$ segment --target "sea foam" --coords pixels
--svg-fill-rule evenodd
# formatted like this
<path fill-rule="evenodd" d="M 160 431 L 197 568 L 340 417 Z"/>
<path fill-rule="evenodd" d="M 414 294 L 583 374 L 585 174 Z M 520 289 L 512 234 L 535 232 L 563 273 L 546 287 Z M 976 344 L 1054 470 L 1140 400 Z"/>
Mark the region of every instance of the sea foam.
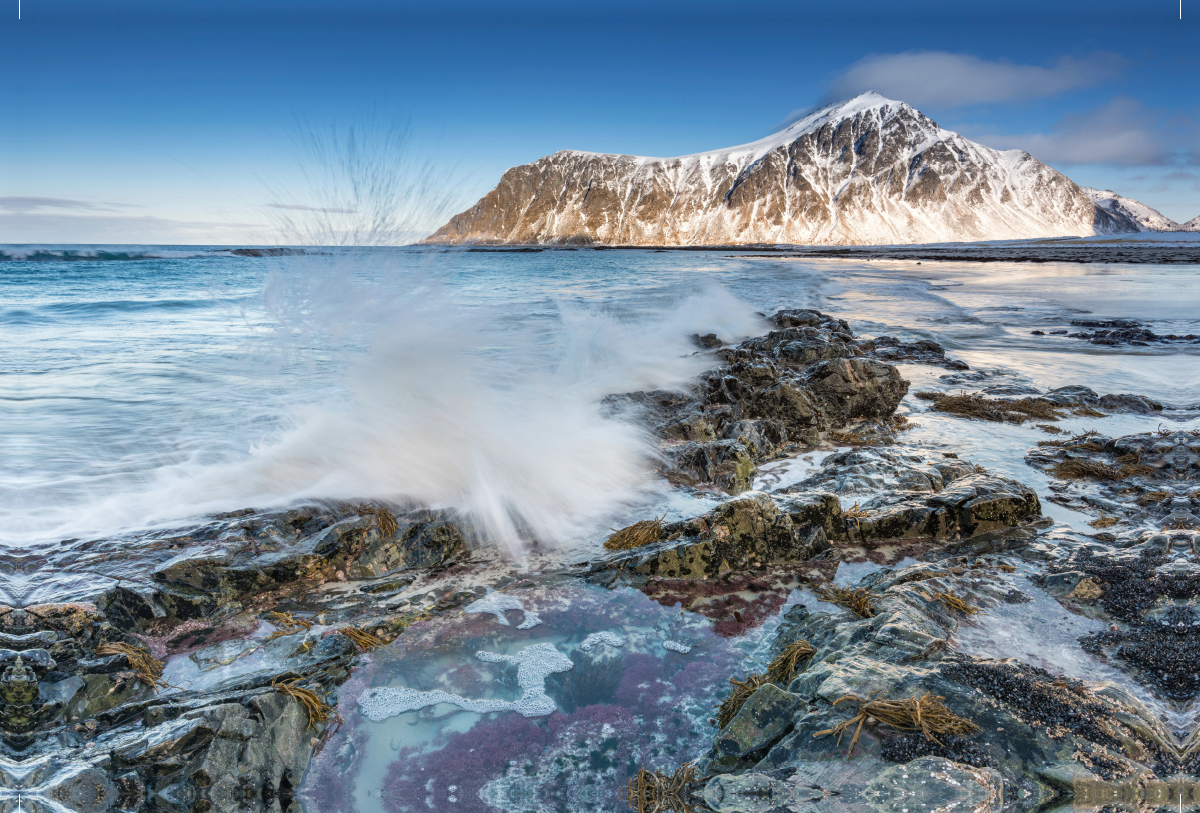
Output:
<path fill-rule="evenodd" d="M 359 696 L 358 704 L 363 716 L 376 722 L 410 711 L 442 703 L 454 705 L 466 711 L 481 713 L 504 711 L 517 711 L 526 717 L 547 716 L 557 708 L 556 704 L 545 692 L 545 678 L 552 673 L 569 671 L 574 663 L 548 643 L 530 645 L 513 656 L 479 651 L 474 654 L 481 661 L 493 663 L 509 662 L 518 665 L 518 683 L 522 690 L 521 697 L 514 701 L 491 699 L 469 699 L 440 690 L 420 691 L 408 688 L 378 687 L 369 689 Z"/>

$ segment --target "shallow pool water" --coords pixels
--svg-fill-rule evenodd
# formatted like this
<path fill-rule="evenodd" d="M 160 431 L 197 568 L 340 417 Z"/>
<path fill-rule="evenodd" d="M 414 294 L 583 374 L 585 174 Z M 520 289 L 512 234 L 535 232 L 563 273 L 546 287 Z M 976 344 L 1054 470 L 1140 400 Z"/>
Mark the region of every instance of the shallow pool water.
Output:
<path fill-rule="evenodd" d="M 341 690 L 338 709 L 345 721 L 335 734 L 327 737 L 302 789 L 308 813 L 439 810 L 579 812 L 619 808 L 619 792 L 641 766 L 671 770 L 702 755 L 710 748 L 716 703 L 726 692 L 730 678 L 760 670 L 777 618 L 738 637 L 721 637 L 705 617 L 657 604 L 633 589 L 606 590 L 574 582 L 505 591 L 524 608 L 505 611 L 507 625 L 490 613 L 457 613 L 412 626 L 395 644 L 375 651 Z M 436 701 L 452 696 L 472 701 L 514 702 L 524 693 L 515 666 L 499 658 L 480 659 L 476 653 L 518 657 L 530 647 L 549 647 L 572 666 L 544 675 L 543 689 L 554 705 L 549 713 L 510 711 L 480 713 L 463 709 L 458 701 L 439 702 L 372 721 L 361 702 L 374 689 L 413 689 Z M 518 621 L 534 611 L 542 623 L 523 631 Z"/>

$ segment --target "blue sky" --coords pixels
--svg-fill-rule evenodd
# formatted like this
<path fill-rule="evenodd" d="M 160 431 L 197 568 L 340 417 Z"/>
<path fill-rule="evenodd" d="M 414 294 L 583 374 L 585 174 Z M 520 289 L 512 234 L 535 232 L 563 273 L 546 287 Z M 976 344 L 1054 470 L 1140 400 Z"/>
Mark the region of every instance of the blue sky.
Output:
<path fill-rule="evenodd" d="M 270 242 L 282 192 L 291 206 L 320 205 L 298 176 L 294 145 L 298 119 L 317 131 L 372 119 L 409 123 L 413 159 L 438 166 L 455 207 L 464 208 L 491 188 L 505 169 L 563 148 L 671 156 L 733 145 L 764 136 L 803 110 L 868 88 L 910 102 L 948 128 L 996 148 L 1023 147 L 1079 182 L 1134 196 L 1180 222 L 1200 214 L 1200 1 L 1184 0 L 1182 22 L 1176 2 L 879 2 L 846 4 L 791 2 L 491 2 L 447 0 L 438 3 L 191 0 L 20 0 L 4 0 L 0 49 L 0 242 Z"/>

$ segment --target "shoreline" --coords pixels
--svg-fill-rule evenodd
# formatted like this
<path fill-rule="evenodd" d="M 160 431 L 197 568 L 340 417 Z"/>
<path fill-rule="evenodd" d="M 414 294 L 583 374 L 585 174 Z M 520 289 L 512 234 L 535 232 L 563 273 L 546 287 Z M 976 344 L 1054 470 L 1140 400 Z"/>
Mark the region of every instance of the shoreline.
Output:
<path fill-rule="evenodd" d="M 633 589 L 660 604 L 675 603 L 735 639 L 788 609 L 771 651 L 806 639 L 820 656 L 787 680 L 768 682 L 740 700 L 696 774 L 693 793 L 717 812 L 753 788 L 794 794 L 795 783 L 778 786 L 781 765 L 802 773 L 837 746 L 812 734 L 843 719 L 835 693 L 908 692 L 918 685 L 941 695 L 965 720 L 973 710 L 957 687 L 974 675 L 1019 682 L 1049 710 L 1073 703 L 1053 679 L 1024 667 L 996 667 L 941 646 L 960 627 L 953 606 L 922 595 L 953 595 L 968 605 L 1001 613 L 1016 568 L 1087 616 L 1112 617 L 1115 637 L 1097 639 L 1098 653 L 1147 644 L 1171 656 L 1173 640 L 1153 639 L 1137 612 L 1118 617 L 1103 602 L 1118 592 L 1094 576 L 1065 577 L 1067 563 L 1107 575 L 1128 567 L 1128 552 L 1149 550 L 1169 568 L 1165 591 L 1200 567 L 1170 553 L 1176 535 L 1194 540 L 1196 507 L 1182 511 L 1163 495 L 1159 524 L 1177 531 L 1146 530 L 1147 506 L 1135 501 L 1121 514 L 1119 486 L 1096 504 L 1089 474 L 1063 481 L 1055 501 L 1112 521 L 1088 540 L 1051 526 L 1031 489 L 956 458 L 905 447 L 894 412 L 907 385 L 884 359 L 959 369 L 940 347 L 857 339 L 845 323 L 812 310 L 776 313 L 777 331 L 717 350 L 722 365 L 701 376 L 690 398 L 636 392 L 616 399 L 649 422 L 665 445 L 667 477 L 686 491 L 724 490 L 722 502 L 699 517 L 660 526 L 656 540 L 573 566 L 536 552 L 523 568 L 474 546 L 449 514 L 417 510 L 396 516 L 381 506 L 321 506 L 276 513 L 234 512 L 198 527 L 162 534 L 139 554 L 152 578 L 119 583 L 89 602 L 4 609 L 4 641 L 29 660 L 22 669 L 53 698 L 27 733 L 8 731 L 5 742 L 25 759 L 37 752 L 85 768 L 103 798 L 133 809 L 138 799 L 186 797 L 226 811 L 234 787 L 197 781 L 196 776 L 255 776 L 272 801 L 297 800 L 306 766 L 332 736 L 335 711 L 352 716 L 338 689 L 370 650 L 404 644 L 406 631 L 446 623 L 464 606 L 520 585 L 590 584 Z M 1084 727 L 1071 734 L 1100 773 L 1081 773 L 1051 753 L 1010 695 L 998 695 L 992 728 L 1024 733 L 981 744 L 964 741 L 938 747 L 867 730 L 859 747 L 871 757 L 837 780 L 836 787 L 870 797 L 867 769 L 889 777 L 887 754 L 928 761 L 934 771 L 966 772 L 988 798 L 1009 799 L 1013 786 L 1044 796 L 1044 776 L 1071 774 L 1094 796 L 1123 774 L 1111 767 L 1113 745 Z M 1193 435 L 1168 433 L 1147 441 L 1082 435 L 1047 441 L 1035 465 L 1078 468 L 1138 484 L 1136 494 L 1166 494 L 1155 472 L 1170 469 Z M 875 612 L 808 612 L 787 603 L 796 591 L 829 590 L 844 562 L 870 568 L 861 583 Z M 1091 409 L 1100 397 L 1067 387 L 1048 396 L 981 399 L 1010 406 L 1000 421 L 1025 421 L 1011 406 L 1029 401 L 1042 420 Z M 847 449 L 825 456 L 808 477 L 764 493 L 749 490 L 758 467 L 828 447 Z M 1092 685 L 1077 680 L 1064 690 L 1087 699 L 1087 719 L 1132 713 L 1148 720 L 1135 697 L 1103 700 Z M 998 754 L 1013 744 L 1057 765 L 1051 773 L 1028 770 Z M 1136 731 L 1128 735 L 1190 771 L 1190 764 L 1160 731 L 1150 740 Z M 835 495 L 860 481 L 879 496 L 849 507 Z M 267 735 L 277 739 L 247 763 L 243 744 Z M 203 665 L 235 664 L 215 685 Z M 1137 450 L 1139 462 L 1112 462 Z M 897 628 L 913 643 L 896 644 Z"/>

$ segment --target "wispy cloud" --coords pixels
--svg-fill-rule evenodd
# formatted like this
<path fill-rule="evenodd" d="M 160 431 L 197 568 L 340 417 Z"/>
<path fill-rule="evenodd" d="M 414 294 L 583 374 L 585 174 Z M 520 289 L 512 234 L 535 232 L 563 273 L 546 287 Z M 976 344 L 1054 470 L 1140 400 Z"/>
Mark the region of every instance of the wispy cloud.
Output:
<path fill-rule="evenodd" d="M 133 208 L 132 204 L 105 202 L 99 203 L 80 200 L 47 197 L 25 196 L 0 197 L 0 211 L 9 212 L 32 212 L 42 210 L 69 210 L 112 211 L 124 208 Z"/>
<path fill-rule="evenodd" d="M 35 244 L 77 243 L 92 244 L 254 244 L 262 242 L 268 224 L 260 223 L 187 221 L 149 216 L 135 216 L 83 211 L 62 211 L 73 207 L 54 207 L 60 211 L 15 211 L 0 209 L 0 243 Z"/>
<path fill-rule="evenodd" d="M 271 203 L 266 205 L 270 208 L 289 210 L 339 214 L 356 214 L 358 210 L 354 208 L 312 207 L 312 206 L 293 204 Z"/>
<path fill-rule="evenodd" d="M 999 149 L 1020 148 L 1048 163 L 1066 165 L 1159 166 L 1196 164 L 1199 157 L 1193 147 L 1200 132 L 1192 120 L 1180 117 L 1164 122 L 1162 114 L 1148 108 L 1140 101 L 1127 97 L 1116 97 L 1104 106 L 1084 113 L 1065 116 L 1052 126 L 1048 132 L 972 134 L 977 140 Z"/>
<path fill-rule="evenodd" d="M 967 54 L 959 54 L 942 51 L 922 51 L 871 55 L 856 62 L 831 82 L 823 103 L 829 103 L 852 97 L 867 90 L 874 90 L 884 95 L 913 105 L 945 108 L 976 104 L 1018 101 L 1052 96 L 1103 82 L 1118 75 L 1128 62 L 1125 58 L 1113 53 L 1094 53 L 1082 58 L 1063 56 L 1051 67 L 1013 63 L 1005 60 L 991 61 Z"/>

